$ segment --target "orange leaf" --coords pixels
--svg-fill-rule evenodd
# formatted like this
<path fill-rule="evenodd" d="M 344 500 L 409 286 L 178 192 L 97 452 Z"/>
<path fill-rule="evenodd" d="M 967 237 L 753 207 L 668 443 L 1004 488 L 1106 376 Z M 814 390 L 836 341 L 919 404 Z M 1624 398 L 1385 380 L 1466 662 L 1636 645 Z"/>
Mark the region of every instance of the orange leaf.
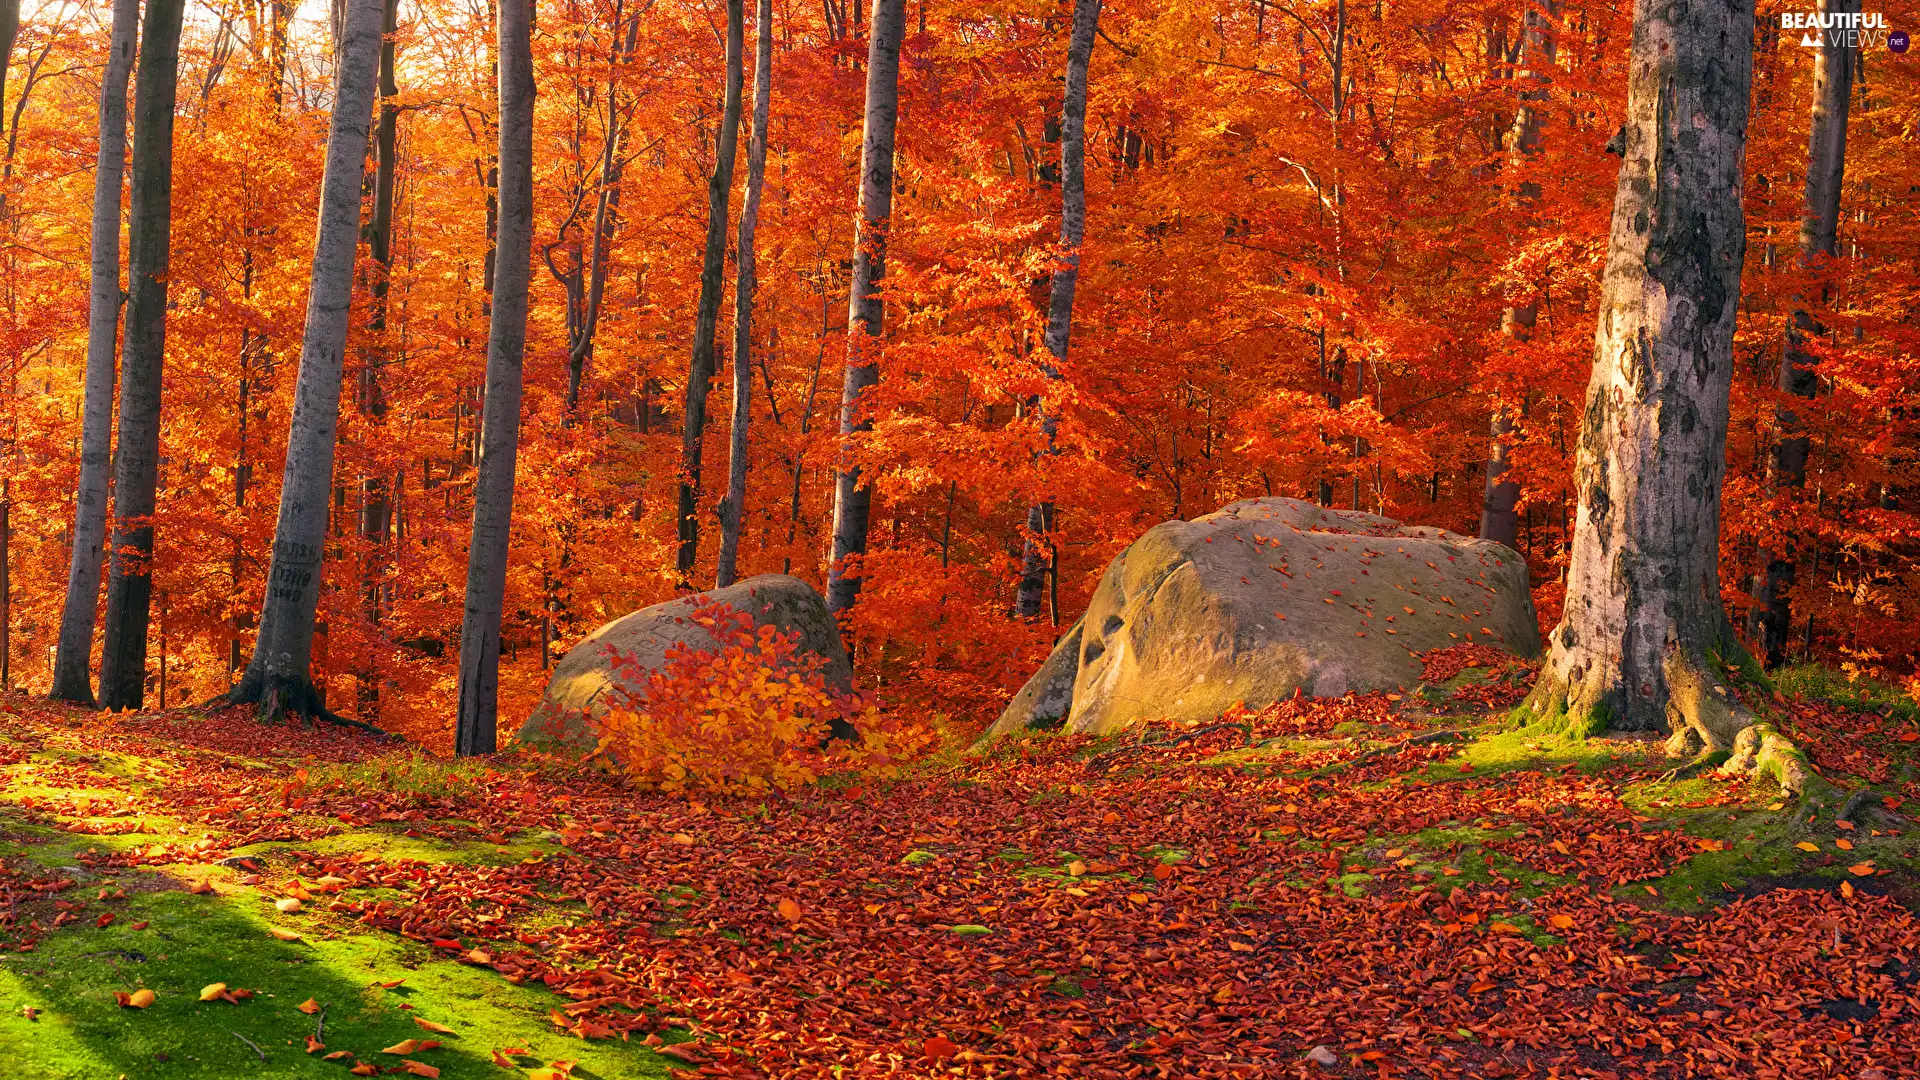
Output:
<path fill-rule="evenodd" d="M 301 935 L 297 932 L 277 927 L 273 927 L 268 930 L 272 936 L 280 940 L 290 942 L 301 941 Z"/>
<path fill-rule="evenodd" d="M 350 1074 L 358 1076 L 373 1076 L 378 1075 L 380 1071 L 378 1067 L 369 1062 L 362 1062 L 350 1068 Z"/>
<path fill-rule="evenodd" d="M 1875 869 L 1871 862 L 1865 862 L 1848 867 L 1849 872 L 1856 876 L 1870 876 L 1875 873 Z"/>
<path fill-rule="evenodd" d="M 796 902 L 789 898 L 782 898 L 778 903 L 777 908 L 781 917 L 790 923 L 798 923 L 802 917 L 802 910 Z"/>
<path fill-rule="evenodd" d="M 1472 984 L 1469 988 L 1469 993 L 1474 994 L 1480 994 L 1495 989 L 1496 984 L 1482 981 Z"/>
<path fill-rule="evenodd" d="M 354 1057 L 353 1052 L 345 1050 L 331 1052 L 323 1056 L 322 1060 L 335 1061 Z"/>
<path fill-rule="evenodd" d="M 312 1054 L 325 1048 L 324 1044 L 312 1036 L 306 1036 L 306 1053 Z"/>
<path fill-rule="evenodd" d="M 1809 852 L 1819 852 L 1819 847 L 1815 844 L 1808 841 L 1802 841 L 1793 845 L 1798 849 Z"/>
<path fill-rule="evenodd" d="M 382 1054 L 399 1055 L 404 1056 L 418 1051 L 421 1044 L 420 1040 L 408 1039 L 381 1050 Z"/>
<path fill-rule="evenodd" d="M 924 1047 L 925 1055 L 928 1060 L 940 1060 L 951 1057 L 958 1053 L 960 1048 L 956 1043 L 941 1035 L 936 1035 L 927 1040 Z"/>
<path fill-rule="evenodd" d="M 1171 877 L 1173 872 L 1172 867 L 1164 863 L 1157 863 L 1153 869 L 1152 875 L 1156 881 L 1164 881 Z"/>
<path fill-rule="evenodd" d="M 218 1000 L 227 992 L 227 985 L 223 982 L 217 982 L 203 987 L 199 994 L 198 1001 L 205 1002 Z"/>
<path fill-rule="evenodd" d="M 1573 927 L 1574 923 L 1574 919 L 1570 916 L 1563 914 L 1557 914 L 1550 917 L 1548 921 L 1550 926 L 1556 929 L 1569 929 Z"/>
<path fill-rule="evenodd" d="M 117 1004 L 123 1007 L 145 1009 L 154 1003 L 156 996 L 152 990 L 143 988 L 130 993 L 119 991 L 114 992 Z"/>
<path fill-rule="evenodd" d="M 1837 848 L 1848 851 L 1853 850 L 1854 846 L 1851 841 L 1843 837 L 1836 839 L 1835 843 Z"/>
<path fill-rule="evenodd" d="M 401 1067 L 404 1072 L 414 1075 L 429 1078 L 436 1078 L 441 1074 L 439 1069 L 417 1061 L 406 1060 L 401 1063 Z"/>
<path fill-rule="evenodd" d="M 310 1015 L 319 1012 L 321 1007 L 316 1000 L 311 997 L 296 1007 L 300 1012 Z"/>
<path fill-rule="evenodd" d="M 425 1030 L 439 1034 L 445 1034 L 452 1035 L 457 1033 L 451 1028 L 423 1018 L 415 1017 L 414 1021 L 417 1026 Z"/>

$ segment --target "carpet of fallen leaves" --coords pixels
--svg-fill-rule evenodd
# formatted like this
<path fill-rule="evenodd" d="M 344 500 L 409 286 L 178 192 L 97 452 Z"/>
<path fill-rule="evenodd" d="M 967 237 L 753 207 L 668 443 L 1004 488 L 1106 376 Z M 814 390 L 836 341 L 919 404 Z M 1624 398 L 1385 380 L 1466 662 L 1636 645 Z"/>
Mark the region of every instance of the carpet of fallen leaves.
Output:
<path fill-rule="evenodd" d="M 3 722 L 16 752 L 45 745 L 150 758 L 157 785 L 131 807 L 25 804 L 24 813 L 80 831 L 108 832 L 143 813 L 166 813 L 201 826 L 196 836 L 102 856 L 110 865 L 203 863 L 265 839 L 291 841 L 295 854 L 263 864 L 255 888 L 311 897 L 303 917 L 349 931 L 399 934 L 560 994 L 551 1022 L 586 1038 L 644 1038 L 662 1025 L 688 1026 L 705 1041 L 673 1048 L 686 1076 L 1461 1077 L 1862 1077 L 1907 1075 L 1920 1056 L 1920 922 L 1872 888 L 1771 889 L 1692 916 L 1646 907 L 1642 886 L 1702 849 L 1696 838 L 1628 811 L 1619 792 L 1660 764 L 1628 753 L 1599 775 L 1551 766 L 1479 776 L 1441 763 L 1457 751 L 1442 741 L 1371 755 L 1334 727 L 1369 724 L 1375 748 L 1422 729 L 1395 701 L 1371 697 L 1292 702 L 1186 740 L 1166 731 L 1090 753 L 1086 737 L 1061 736 L 901 782 L 746 803 L 634 794 L 609 780 L 498 760 L 466 790 L 439 799 L 306 778 L 317 762 L 371 761 L 389 750 L 350 734 L 260 728 L 246 718 L 71 717 L 42 708 Z M 536 839 L 545 853 L 506 867 L 299 852 L 299 844 L 348 829 L 382 829 L 493 844 Z M 1222 753 L 1302 737 L 1321 748 L 1280 768 Z M 73 782 L 125 786 L 78 761 Z M 1526 889 L 1536 873 L 1564 883 Z"/>

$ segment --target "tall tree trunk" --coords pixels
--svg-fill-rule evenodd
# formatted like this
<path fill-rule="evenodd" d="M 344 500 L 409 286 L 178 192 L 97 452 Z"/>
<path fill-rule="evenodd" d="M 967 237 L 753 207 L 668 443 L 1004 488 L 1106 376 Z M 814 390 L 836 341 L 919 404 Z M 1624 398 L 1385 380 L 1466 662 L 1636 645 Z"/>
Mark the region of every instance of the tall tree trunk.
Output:
<path fill-rule="evenodd" d="M 395 74 L 398 0 L 385 0 L 377 89 L 379 102 L 374 144 L 376 162 L 368 242 L 374 264 L 369 321 L 372 340 L 361 369 L 359 397 L 363 417 L 363 445 L 369 452 L 384 442 L 381 435 L 387 404 L 382 383 L 383 369 L 392 357 L 386 336 L 393 259 L 392 249 L 398 108 Z M 371 462 L 360 480 L 361 498 L 359 534 L 366 543 L 361 577 L 365 612 L 369 623 L 376 631 L 382 617 L 386 545 L 390 536 L 392 514 L 386 483 L 387 470 Z M 360 715 L 368 719 L 378 714 L 380 675 L 371 651 L 355 672 Z"/>
<path fill-rule="evenodd" d="M 456 753 L 464 755 L 492 753 L 496 747 L 498 676 L 500 638 L 517 455 L 532 239 L 532 134 L 535 93 L 531 47 L 532 0 L 503 0 L 499 20 L 499 191 L 498 254 L 490 319 L 486 381 L 459 665 Z"/>
<path fill-rule="evenodd" d="M 1546 0 L 1542 9 L 1528 2 L 1524 11 L 1519 78 L 1531 85 L 1520 93 L 1511 138 L 1513 164 L 1517 166 L 1537 155 L 1541 145 L 1547 87 L 1558 54 L 1553 22 L 1558 18 L 1558 0 Z M 1491 448 L 1486 467 L 1485 488 L 1479 535 L 1517 550 L 1519 484 L 1507 476 L 1513 420 L 1510 404 L 1496 404 L 1491 423 Z M 1537 320 L 1536 303 L 1508 305 L 1502 316 L 1502 334 L 1516 343 L 1530 340 Z M 1523 179 L 1514 188 L 1515 207 L 1524 212 L 1536 204 L 1541 192 L 1538 183 Z"/>
<path fill-rule="evenodd" d="M 887 244 L 891 223 L 895 136 L 898 114 L 898 66 L 904 30 L 905 0 L 874 0 L 867 70 L 858 223 L 854 247 L 847 334 L 847 352 L 841 409 L 842 455 L 847 453 L 854 434 L 871 430 L 871 418 L 863 415 L 863 396 L 879 382 L 879 346 L 884 314 L 879 288 L 884 278 Z M 831 557 L 828 573 L 827 604 L 834 613 L 850 612 L 861 588 L 860 569 L 849 564 L 866 553 L 872 492 L 858 467 L 844 461 L 837 467 Z"/>
<path fill-rule="evenodd" d="M 20 0 L 0 0 L 0 126 L 4 126 L 5 108 L 5 79 L 10 63 L 10 55 L 17 36 L 20 23 Z"/>
<path fill-rule="evenodd" d="M 129 232 L 129 288 L 123 361 L 119 389 L 118 447 L 114 484 L 114 516 L 99 702 L 106 709 L 138 708 L 142 705 L 151 589 L 152 522 L 158 471 L 162 377 L 170 243 L 173 127 L 179 44 L 184 0 L 148 0 L 141 40 L 135 96 Z"/>
<path fill-rule="evenodd" d="M 115 0 L 108 61 L 102 79 L 92 223 L 88 339 L 82 418 L 81 450 L 70 568 L 51 689 L 52 698 L 90 706 L 94 704 L 90 673 L 92 641 L 98 606 L 110 469 L 116 344 L 122 296 L 119 264 L 122 190 L 126 163 L 128 82 L 133 63 L 140 0 Z"/>
<path fill-rule="evenodd" d="M 263 720 L 293 713 L 332 719 L 313 682 L 310 667 L 327 531 L 343 372 L 361 214 L 362 168 L 372 116 L 385 6 L 383 0 L 349 0 L 342 24 L 309 293 L 278 516 L 258 634 L 247 670 L 228 698 L 231 703 L 256 702 Z"/>
<path fill-rule="evenodd" d="M 1804 215 L 1799 235 L 1800 265 L 1803 271 L 1835 256 L 1851 90 L 1857 60 L 1853 49 L 1824 37 L 1815 57 Z M 1763 546 L 1758 555 L 1762 571 L 1755 593 L 1754 631 L 1770 668 L 1784 659 L 1791 619 L 1790 595 L 1797 575 L 1796 555 L 1790 540 L 1777 549 Z M 1812 368 L 1813 358 L 1803 350 L 1804 341 L 1824 332 L 1811 313 L 1806 298 L 1795 296 L 1779 369 L 1778 390 L 1797 397 L 1812 398 L 1818 383 Z M 1782 407 L 1776 411 L 1776 436 L 1768 482 L 1774 490 L 1804 488 L 1809 447 L 1807 431 L 1796 410 Z M 1824 13 L 1858 13 L 1860 0 L 1824 0 L 1819 9 Z"/>
<path fill-rule="evenodd" d="M 1052 360 L 1041 363 L 1042 370 L 1051 381 L 1061 379 L 1060 365 L 1067 359 L 1073 306 L 1085 226 L 1084 135 L 1090 57 L 1097 31 L 1102 0 L 1076 0 L 1067 60 L 1061 128 L 1061 180 L 1062 186 L 1061 257 L 1052 277 L 1045 346 Z M 1052 533 L 1054 508 L 1051 498 L 1032 505 L 1028 510 L 1022 560 L 1022 574 L 1016 597 L 1015 613 L 1024 619 L 1038 616 L 1049 578 L 1057 571 L 1057 549 L 1049 540 L 1043 549 L 1042 541 Z M 1046 454 L 1052 457 L 1056 452 L 1057 418 L 1040 402 L 1040 422 L 1047 441 Z"/>
<path fill-rule="evenodd" d="M 1684 743 L 1726 747 L 1748 718 L 1728 706 L 1713 658 L 1738 649 L 1721 603 L 1717 560 L 1734 329 L 1745 240 L 1741 190 L 1752 59 L 1753 0 L 1714 0 L 1686 5 L 1636 0 L 1632 37 L 1627 131 L 1599 308 L 1595 354 L 1575 472 L 1578 505 L 1565 610 L 1531 706 L 1535 712 L 1565 713 L 1584 729 L 1670 730 Z"/>
<path fill-rule="evenodd" d="M 768 138 L 772 52 L 772 21 L 771 0 L 759 0 L 756 15 L 756 54 L 752 135 L 749 150 L 748 176 L 737 240 L 737 269 L 728 491 L 722 506 L 722 536 L 716 576 L 716 587 L 728 587 L 736 579 L 739 540 L 746 490 L 752 385 L 750 350 L 756 271 L 755 232 L 764 178 Z"/>
<path fill-rule="evenodd" d="M 743 0 L 727 0 L 726 81 L 722 120 L 716 145 L 716 165 L 708 186 L 708 221 L 692 355 L 685 393 L 682 472 L 677 509 L 679 544 L 676 565 L 682 581 L 689 579 L 696 561 L 699 530 L 697 510 L 702 484 L 702 457 L 707 401 L 716 367 L 715 343 L 719 310 L 723 294 L 724 247 L 741 109 L 743 35 Z"/>

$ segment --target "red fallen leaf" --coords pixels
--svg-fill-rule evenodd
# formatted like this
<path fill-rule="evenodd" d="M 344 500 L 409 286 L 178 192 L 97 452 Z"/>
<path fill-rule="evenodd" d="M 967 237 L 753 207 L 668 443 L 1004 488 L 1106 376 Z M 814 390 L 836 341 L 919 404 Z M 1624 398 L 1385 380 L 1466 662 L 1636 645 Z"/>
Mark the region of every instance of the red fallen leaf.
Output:
<path fill-rule="evenodd" d="M 701 1053 L 694 1043 L 676 1043 L 656 1047 L 654 1053 L 674 1058 L 688 1064 L 698 1065 L 711 1063 L 712 1059 Z"/>
<path fill-rule="evenodd" d="M 134 931 L 138 931 L 146 929 L 150 925 L 149 921 L 144 921 L 143 921 L 132 924 L 130 924 L 129 929 Z"/>
<path fill-rule="evenodd" d="M 1152 870 L 1152 876 L 1157 881 L 1165 881 L 1172 875 L 1173 871 L 1172 867 L 1164 863 L 1157 863 Z"/>
<path fill-rule="evenodd" d="M 507 1048 L 496 1048 L 491 1051 L 493 1063 L 504 1068 L 515 1068 L 519 1067 L 510 1059 L 515 1056 L 526 1056 L 529 1052 L 527 1048 L 521 1047 L 509 1047 Z"/>
<path fill-rule="evenodd" d="M 928 1039 L 923 1047 L 927 1060 L 938 1061 L 954 1056 L 959 1052 L 960 1048 L 957 1044 L 944 1036 L 937 1035 Z"/>
<path fill-rule="evenodd" d="M 1489 982 L 1480 981 L 1471 985 L 1468 992 L 1472 994 L 1481 994 L 1492 990 L 1496 988 L 1496 984 Z"/>
<path fill-rule="evenodd" d="M 352 1067 L 349 1071 L 352 1075 L 361 1076 L 373 1076 L 378 1075 L 380 1071 L 379 1067 L 369 1062 L 360 1062 Z"/>
<path fill-rule="evenodd" d="M 354 1057 L 353 1051 L 341 1050 L 328 1053 L 323 1056 L 322 1060 L 335 1061 Z"/>
<path fill-rule="evenodd" d="M 1899 737 L 1899 741 L 1905 743 L 1910 743 L 1920 741 L 1920 732 L 1908 731 L 1903 733 Z"/>
<path fill-rule="evenodd" d="M 401 1061 L 400 1066 L 401 1071 L 414 1075 L 429 1078 L 437 1078 L 440 1074 L 440 1069 L 409 1059 Z"/>
<path fill-rule="evenodd" d="M 100 915 L 96 920 L 96 926 L 100 928 L 104 928 L 111 924 L 115 918 L 115 914 L 111 912 L 107 912 Z"/>

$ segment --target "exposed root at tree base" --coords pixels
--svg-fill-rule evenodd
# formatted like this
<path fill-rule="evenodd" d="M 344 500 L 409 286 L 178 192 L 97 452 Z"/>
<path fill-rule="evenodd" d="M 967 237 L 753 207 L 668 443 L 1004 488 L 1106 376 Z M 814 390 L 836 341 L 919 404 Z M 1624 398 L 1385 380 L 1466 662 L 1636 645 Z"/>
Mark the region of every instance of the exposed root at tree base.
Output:
<path fill-rule="evenodd" d="M 320 693 L 310 680 L 273 679 L 243 680 L 228 693 L 212 699 L 204 708 L 220 708 L 241 705 L 255 705 L 257 717 L 264 725 L 295 719 L 303 724 L 323 722 L 360 731 L 390 741 L 403 741 L 403 737 L 368 723 L 339 715 L 326 707 Z"/>

